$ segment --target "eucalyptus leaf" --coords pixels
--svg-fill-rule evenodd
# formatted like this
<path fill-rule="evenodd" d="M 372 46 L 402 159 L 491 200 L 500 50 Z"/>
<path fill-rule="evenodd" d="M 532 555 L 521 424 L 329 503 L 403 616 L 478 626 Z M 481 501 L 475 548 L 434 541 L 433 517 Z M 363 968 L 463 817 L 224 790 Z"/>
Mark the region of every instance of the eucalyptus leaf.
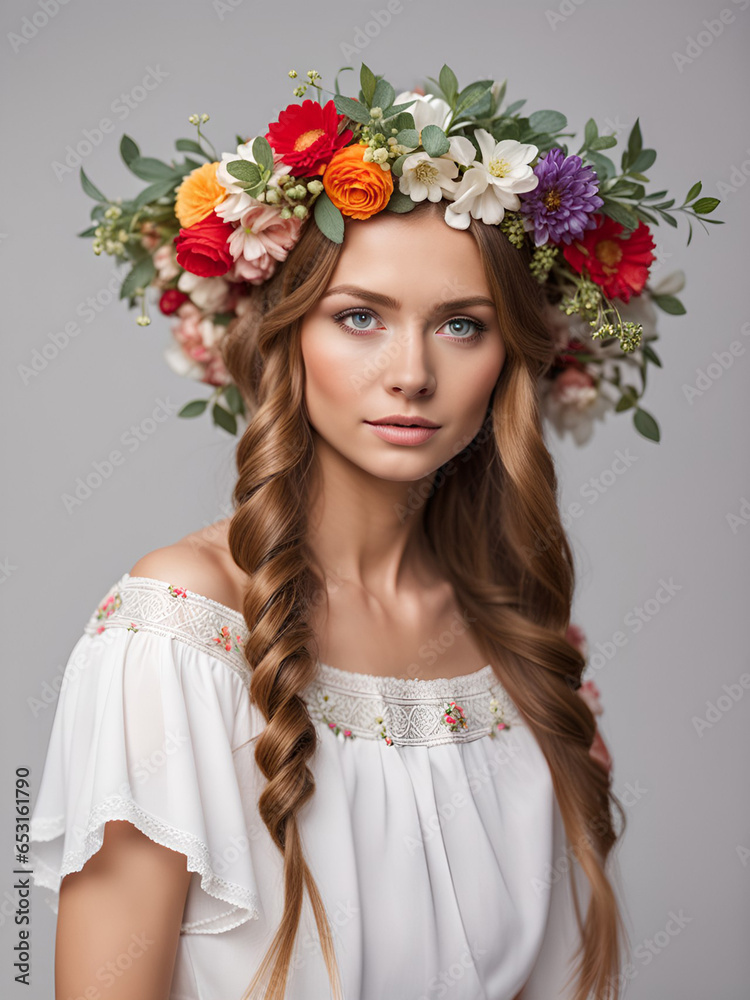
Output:
<path fill-rule="evenodd" d="M 598 128 L 594 118 L 590 118 L 586 123 L 584 133 L 584 146 L 587 147 L 598 137 Z"/>
<path fill-rule="evenodd" d="M 408 195 L 404 194 L 395 188 L 386 205 L 386 208 L 397 213 L 406 213 L 412 210 L 416 204 Z"/>
<path fill-rule="evenodd" d="M 261 180 L 260 170 L 257 164 L 244 159 L 236 159 L 228 162 L 226 168 L 231 175 L 244 182 L 253 185 L 258 184 Z"/>
<path fill-rule="evenodd" d="M 405 153 L 400 155 L 391 163 L 391 171 L 393 175 L 398 177 L 402 176 L 403 164 L 406 158 L 411 153 Z"/>
<path fill-rule="evenodd" d="M 258 165 L 272 173 L 274 168 L 274 162 L 273 151 L 269 142 L 263 135 L 258 135 L 254 140 L 251 147 L 253 157 Z"/>
<path fill-rule="evenodd" d="M 534 130 L 539 132 L 554 133 L 558 132 L 565 128 L 567 124 L 567 120 L 566 116 L 559 112 L 551 110 L 540 110 L 532 113 L 529 117 L 529 124 Z"/>
<path fill-rule="evenodd" d="M 640 173 L 647 171 L 654 163 L 657 155 L 655 150 L 651 149 L 643 149 L 630 164 L 629 169 L 631 174 L 635 172 Z"/>
<path fill-rule="evenodd" d="M 440 87 L 449 105 L 453 107 L 459 92 L 458 83 L 455 73 L 445 63 L 440 71 L 439 78 Z"/>
<path fill-rule="evenodd" d="M 395 137 L 398 144 L 413 148 L 419 146 L 420 144 L 419 134 L 416 129 L 402 129 Z"/>
<path fill-rule="evenodd" d="M 212 414 L 214 423 L 231 434 L 236 435 L 237 431 L 237 422 L 235 416 L 223 407 L 217 402 L 215 402 L 212 409 Z"/>
<path fill-rule="evenodd" d="M 139 211 L 145 205 L 155 201 L 160 198 L 173 193 L 176 183 L 174 179 L 170 178 L 156 182 L 143 189 L 136 198 L 134 202 L 134 208 Z"/>
<path fill-rule="evenodd" d="M 207 398 L 202 400 L 194 400 L 186 404 L 178 412 L 178 417 L 190 418 L 198 416 L 204 412 L 208 404 Z"/>
<path fill-rule="evenodd" d="M 641 408 L 637 408 L 634 414 L 633 420 L 636 430 L 643 436 L 648 439 L 658 443 L 660 440 L 660 432 L 658 424 L 651 414 Z"/>
<path fill-rule="evenodd" d="M 412 107 L 415 103 L 415 99 L 410 101 L 401 103 L 397 105 L 392 105 L 383 109 L 383 121 L 389 121 L 396 116 L 403 114 L 407 109 Z"/>
<path fill-rule="evenodd" d="M 436 125 L 431 124 L 425 126 L 421 131 L 421 142 L 426 152 L 432 157 L 438 157 L 448 152 L 450 148 L 450 143 L 444 131 Z"/>
<path fill-rule="evenodd" d="M 588 147 L 591 150 L 599 150 L 612 147 L 617 144 L 617 140 L 615 136 L 611 135 L 601 135 L 603 136 L 598 136 L 592 140 Z"/>
<path fill-rule="evenodd" d="M 456 101 L 456 105 L 451 119 L 451 123 L 459 120 L 461 116 L 473 111 L 491 94 L 491 88 L 494 81 L 478 81 L 469 85 L 458 94 Z"/>
<path fill-rule="evenodd" d="M 169 178 L 175 179 L 177 176 L 173 167 L 153 157 L 144 157 L 138 156 L 126 164 L 132 172 L 141 179 L 152 181 L 165 180 Z"/>
<path fill-rule="evenodd" d="M 394 128 L 398 131 L 415 128 L 415 124 L 413 114 L 407 111 L 402 111 L 389 119 L 389 128 Z"/>
<path fill-rule="evenodd" d="M 211 156 L 203 150 L 199 143 L 191 139 L 177 139 L 175 142 L 175 147 L 178 151 L 189 152 L 203 156 L 206 160 L 211 160 Z"/>
<path fill-rule="evenodd" d="M 140 149 L 133 139 L 124 133 L 120 142 L 120 153 L 123 160 L 127 165 L 135 159 L 140 157 Z"/>
<path fill-rule="evenodd" d="M 244 412 L 244 406 L 241 394 L 237 386 L 233 383 L 226 386 L 223 390 L 222 394 L 227 405 L 229 412 L 233 414 L 238 414 Z"/>
<path fill-rule="evenodd" d="M 87 195 L 97 201 L 102 202 L 106 202 L 107 200 L 100 190 L 89 180 L 82 167 L 80 169 L 80 177 L 82 188 Z"/>
<path fill-rule="evenodd" d="M 339 113 L 343 114 L 355 121 L 365 124 L 369 123 L 370 117 L 369 109 L 359 102 L 337 93 L 333 98 L 336 109 Z"/>
<path fill-rule="evenodd" d="M 668 314 L 677 315 L 682 315 L 686 313 L 686 309 L 680 300 L 674 296 L 670 295 L 657 295 L 652 293 L 651 297 L 655 305 Z"/>
<path fill-rule="evenodd" d="M 344 232 L 344 221 L 342 213 L 333 203 L 324 190 L 316 199 L 314 205 L 314 219 L 321 232 L 333 242 L 339 244 L 343 242 Z"/>
<path fill-rule="evenodd" d="M 156 273 L 156 269 L 151 255 L 148 255 L 136 264 L 134 266 L 124 279 L 119 294 L 119 298 L 124 299 L 133 296 L 137 288 L 146 288 L 149 284 Z"/>
<path fill-rule="evenodd" d="M 379 107 L 382 109 L 388 108 L 392 105 L 396 95 L 393 86 L 382 78 L 377 81 L 373 96 L 371 107 Z"/>

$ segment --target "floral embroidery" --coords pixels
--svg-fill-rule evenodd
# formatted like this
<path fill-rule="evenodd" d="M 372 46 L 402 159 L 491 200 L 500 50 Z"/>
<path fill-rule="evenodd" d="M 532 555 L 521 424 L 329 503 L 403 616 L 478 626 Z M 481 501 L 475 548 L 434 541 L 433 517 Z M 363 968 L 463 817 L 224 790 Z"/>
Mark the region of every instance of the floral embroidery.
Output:
<path fill-rule="evenodd" d="M 170 584 L 169 587 L 169 592 L 172 596 L 179 597 L 187 598 L 187 594 L 186 590 L 182 588 L 176 587 Z"/>
<path fill-rule="evenodd" d="M 490 710 L 497 720 L 494 724 L 489 735 L 494 739 L 497 734 L 497 730 L 506 730 L 510 728 L 510 724 L 505 719 L 503 707 L 496 697 L 491 697 L 489 704 Z"/>
<path fill-rule="evenodd" d="M 237 633 L 233 638 L 230 632 L 229 627 L 225 625 L 221 628 L 219 636 L 212 637 L 213 641 L 222 645 L 228 651 L 236 650 L 238 652 L 243 652 L 243 641 L 241 636 Z"/>
<path fill-rule="evenodd" d="M 393 741 L 390 736 L 388 736 L 384 719 L 382 716 L 377 716 L 374 721 L 379 728 L 377 731 L 380 738 L 384 739 L 385 743 L 390 746 L 393 745 Z"/>
<path fill-rule="evenodd" d="M 457 705 L 455 701 L 445 703 L 441 720 L 453 732 L 468 728 L 463 709 L 461 706 Z"/>
<path fill-rule="evenodd" d="M 96 609 L 95 616 L 98 621 L 109 618 L 122 604 L 122 600 L 118 591 L 111 595 Z M 105 625 L 101 625 L 95 630 L 99 633 L 105 630 Z"/>
<path fill-rule="evenodd" d="M 343 741 L 346 738 L 354 739 L 355 737 L 351 730 L 329 720 L 325 714 L 321 711 L 321 717 L 324 722 L 326 722 L 329 728 L 337 737 Z M 322 694 L 322 702 L 327 702 L 330 697 L 326 694 Z"/>
<path fill-rule="evenodd" d="M 128 631 L 138 632 L 140 630 L 136 627 L 134 622 L 131 622 L 131 623 L 127 630 Z"/>

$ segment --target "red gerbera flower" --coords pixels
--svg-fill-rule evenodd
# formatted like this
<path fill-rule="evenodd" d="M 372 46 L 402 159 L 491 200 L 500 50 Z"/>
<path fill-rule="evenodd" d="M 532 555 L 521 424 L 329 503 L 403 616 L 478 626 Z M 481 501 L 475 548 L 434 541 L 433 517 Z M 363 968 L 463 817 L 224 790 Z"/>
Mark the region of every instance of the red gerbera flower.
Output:
<path fill-rule="evenodd" d="M 269 124 L 266 138 L 275 150 L 282 155 L 284 163 L 291 166 L 293 173 L 303 176 L 320 175 L 335 152 L 349 142 L 353 134 L 349 128 L 338 134 L 338 124 L 346 117 L 337 113 L 332 99 L 323 105 L 308 99 L 299 104 L 291 104 L 279 114 L 279 121 Z"/>
<path fill-rule="evenodd" d="M 632 293 L 640 294 L 646 282 L 650 266 L 655 257 L 655 245 L 649 229 L 642 221 L 632 233 L 625 233 L 623 226 L 607 216 L 595 214 L 596 228 L 587 231 L 563 249 L 563 255 L 574 270 L 581 273 L 585 268 L 592 281 L 601 286 L 605 294 L 610 298 L 618 297 L 628 302 Z"/>

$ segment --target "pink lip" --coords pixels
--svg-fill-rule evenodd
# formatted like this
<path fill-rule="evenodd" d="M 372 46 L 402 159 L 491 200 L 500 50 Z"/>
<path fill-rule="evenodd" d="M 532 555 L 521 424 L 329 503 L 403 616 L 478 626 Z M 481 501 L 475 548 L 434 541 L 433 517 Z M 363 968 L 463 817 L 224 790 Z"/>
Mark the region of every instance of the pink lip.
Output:
<path fill-rule="evenodd" d="M 400 426 L 387 424 L 373 424 L 365 421 L 377 436 L 391 443 L 411 446 L 420 444 L 430 439 L 438 431 L 439 427 Z"/>

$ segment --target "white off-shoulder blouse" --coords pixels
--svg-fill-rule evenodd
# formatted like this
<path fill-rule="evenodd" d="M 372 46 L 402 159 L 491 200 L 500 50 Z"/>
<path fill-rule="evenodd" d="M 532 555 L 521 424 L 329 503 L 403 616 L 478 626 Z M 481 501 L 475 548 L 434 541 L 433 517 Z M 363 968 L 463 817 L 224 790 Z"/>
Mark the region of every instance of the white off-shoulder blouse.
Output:
<path fill-rule="evenodd" d="M 402 679 L 355 673 L 319 663 L 319 675 L 303 695 L 319 733 L 319 744 L 310 764 L 316 780 L 316 792 L 298 813 L 303 847 L 329 916 L 346 1000 L 513 1000 L 552 1000 L 572 997 L 572 986 L 563 990 L 579 938 L 567 872 L 573 866 L 584 914 L 589 887 L 568 846 L 546 758 L 490 666 L 453 679 Z M 67 661 L 31 822 L 33 878 L 56 913 L 61 878 L 80 869 L 100 849 L 107 820 L 128 820 L 152 840 L 185 855 L 191 875 L 169 1000 L 239 1000 L 271 942 L 283 910 L 283 861 L 256 809 L 265 780 L 254 761 L 254 741 L 266 722 L 248 694 L 250 675 L 241 647 L 247 636 L 243 615 L 209 598 L 161 580 L 124 574 L 95 609 Z M 289 1000 L 321 1000 L 331 994 L 311 906 L 306 894 L 286 993 Z"/>

